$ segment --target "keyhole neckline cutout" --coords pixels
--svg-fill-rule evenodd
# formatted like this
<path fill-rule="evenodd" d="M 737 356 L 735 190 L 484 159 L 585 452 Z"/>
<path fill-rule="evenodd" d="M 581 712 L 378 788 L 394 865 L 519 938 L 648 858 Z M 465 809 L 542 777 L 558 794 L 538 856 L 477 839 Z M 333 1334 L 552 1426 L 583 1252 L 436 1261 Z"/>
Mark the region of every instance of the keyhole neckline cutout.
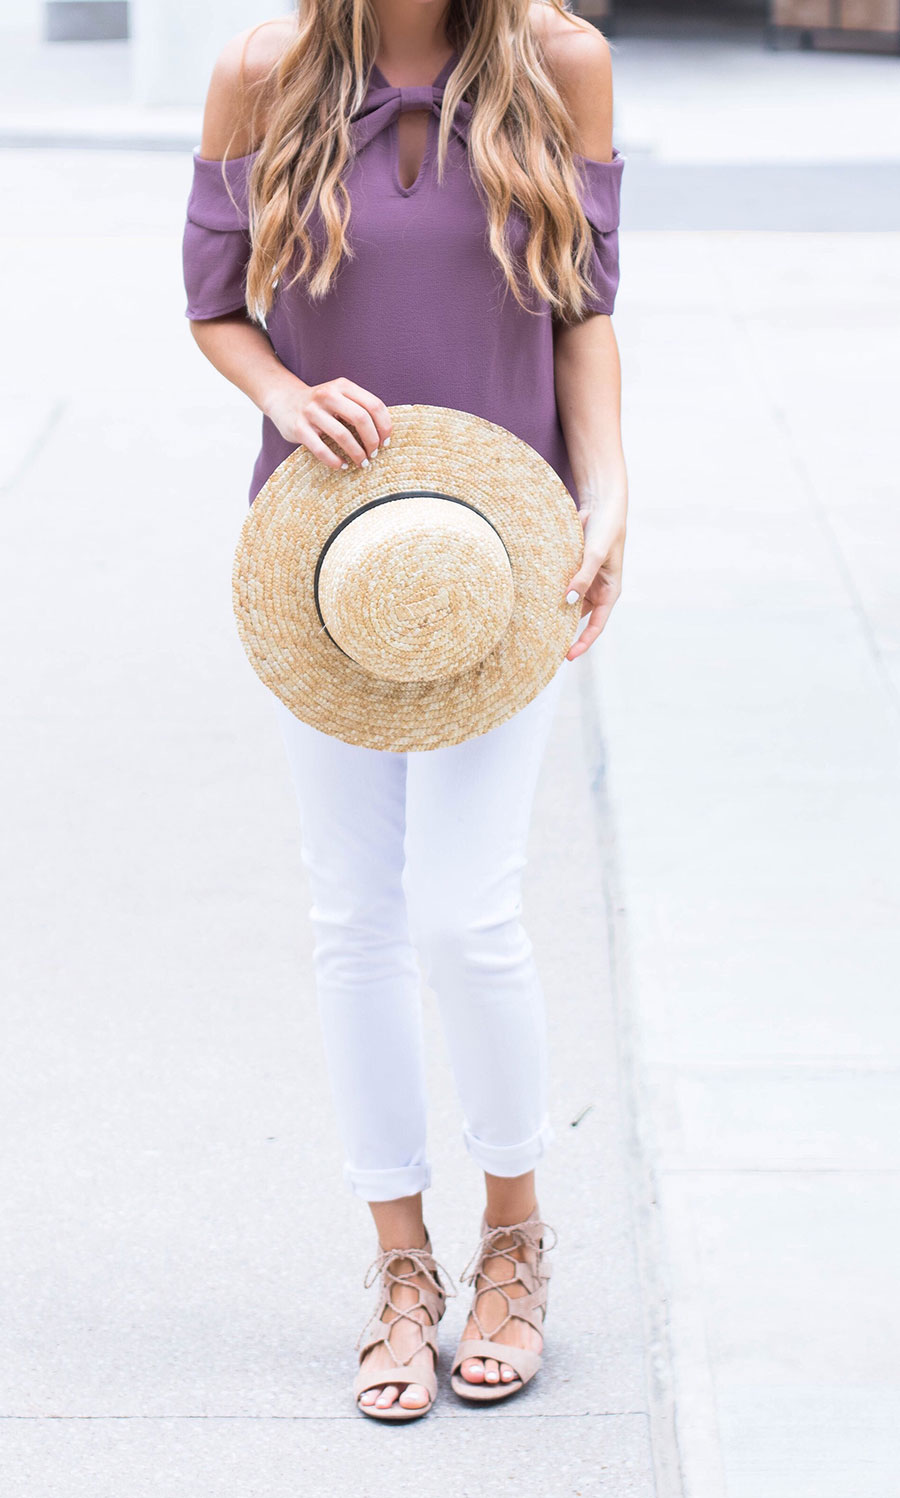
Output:
<path fill-rule="evenodd" d="M 455 48 L 432 82 L 424 85 L 394 85 L 389 83 L 374 63 L 372 67 L 373 77 L 370 81 L 370 87 L 384 87 L 400 99 L 399 112 L 390 122 L 388 136 L 390 156 L 390 169 L 395 192 L 404 199 L 413 196 L 426 180 L 434 151 L 438 123 L 434 109 L 447 78 L 458 60 L 458 53 Z M 404 110 L 404 95 L 416 94 L 415 106 L 408 98 L 406 108 L 427 111 L 424 146 L 417 173 L 412 182 L 406 186 L 401 180 L 400 119 Z"/>
<path fill-rule="evenodd" d="M 395 190 L 404 197 L 412 196 L 422 184 L 431 160 L 433 145 L 433 135 L 438 122 L 430 111 L 426 118 L 426 132 L 424 149 L 417 174 L 412 182 L 407 187 L 402 183 L 400 175 L 401 164 L 400 159 L 400 137 L 399 130 L 401 115 L 397 116 L 390 124 L 388 138 L 390 142 L 391 162 L 391 171 Z"/>

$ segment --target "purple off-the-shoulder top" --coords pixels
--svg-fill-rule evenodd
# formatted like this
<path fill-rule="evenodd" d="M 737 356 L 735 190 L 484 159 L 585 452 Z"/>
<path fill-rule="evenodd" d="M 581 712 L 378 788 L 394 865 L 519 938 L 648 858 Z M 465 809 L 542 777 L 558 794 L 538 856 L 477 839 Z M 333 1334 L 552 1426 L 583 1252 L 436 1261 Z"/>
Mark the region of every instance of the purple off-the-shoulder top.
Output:
<path fill-rule="evenodd" d="M 345 375 L 389 404 L 422 403 L 453 407 L 497 422 L 534 447 L 553 467 L 578 503 L 555 397 L 552 317 L 547 304 L 524 282 L 532 313 L 518 306 L 488 245 L 486 212 L 469 169 L 467 138 L 472 106 L 463 100 L 455 112 L 443 185 L 437 182 L 436 145 L 445 84 L 459 57 L 454 51 L 431 86 L 393 87 L 374 65 L 364 105 L 350 119 L 356 153 L 345 179 L 351 202 L 349 237 L 357 255 L 342 262 L 328 295 L 316 304 L 299 285 L 287 289 L 291 269 L 278 285 L 265 326 L 277 357 L 308 385 Z M 183 264 L 189 320 L 209 319 L 243 308 L 250 243 L 246 179 L 254 155 L 231 159 L 224 167 L 236 208 L 222 178 L 222 162 L 201 158 L 195 149 L 183 244 Z M 594 290 L 586 315 L 612 313 L 619 279 L 618 242 L 620 186 L 624 159 L 616 150 L 610 163 L 575 154 L 581 203 L 592 230 L 593 248 L 590 276 Z M 402 110 L 430 109 L 426 150 L 418 177 L 408 189 L 401 186 L 397 164 L 397 119 Z M 268 477 L 295 447 L 263 416 L 261 446 L 251 475 L 250 504 Z M 506 230 L 512 254 L 518 258 L 528 237 L 525 217 L 514 207 Z M 316 234 L 316 212 L 308 228 Z"/>

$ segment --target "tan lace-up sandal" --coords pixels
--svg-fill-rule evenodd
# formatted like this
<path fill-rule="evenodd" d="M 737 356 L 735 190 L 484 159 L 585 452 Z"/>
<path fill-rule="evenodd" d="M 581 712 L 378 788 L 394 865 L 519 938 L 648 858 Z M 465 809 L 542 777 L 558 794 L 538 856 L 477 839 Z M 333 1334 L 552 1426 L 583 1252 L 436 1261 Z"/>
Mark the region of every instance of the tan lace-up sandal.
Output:
<path fill-rule="evenodd" d="M 381 1291 L 378 1305 L 357 1340 L 361 1365 L 372 1347 L 383 1343 L 389 1351 L 394 1366 L 366 1370 L 361 1366 L 354 1382 L 354 1397 L 361 1412 L 376 1419 L 392 1421 L 407 1421 L 419 1418 L 430 1411 L 437 1396 L 438 1323 L 444 1313 L 447 1298 L 457 1291 L 445 1288 L 439 1274 L 440 1269 L 452 1287 L 451 1275 L 432 1257 L 430 1237 L 426 1234 L 425 1248 L 393 1248 L 379 1253 L 365 1273 L 364 1288 L 370 1288 L 377 1276 L 381 1275 Z M 397 1401 L 385 1408 L 360 1404 L 360 1397 L 369 1390 L 394 1385 L 401 1390 L 413 1384 L 422 1385 L 430 1398 L 421 1408 L 406 1408 Z M 405 1359 L 398 1358 L 391 1340 L 392 1329 L 402 1320 L 410 1321 L 419 1331 L 419 1344 Z M 394 1286 L 408 1285 L 417 1292 L 416 1303 L 401 1307 L 394 1303 Z M 399 1261 L 410 1261 L 412 1267 L 399 1274 L 394 1267 Z M 424 1286 L 414 1281 L 416 1273 L 421 1273 L 427 1282 Z M 429 1319 L 427 1324 L 415 1314 L 423 1309 Z M 385 1322 L 382 1318 L 386 1309 L 393 1312 L 392 1319 Z"/>
<path fill-rule="evenodd" d="M 489 1228 L 483 1217 L 481 1241 L 460 1278 L 475 1289 L 470 1315 L 480 1334 L 479 1338 L 463 1338 L 458 1345 L 451 1372 L 451 1387 L 460 1397 L 477 1402 L 497 1401 L 518 1392 L 531 1380 L 541 1365 L 542 1354 L 532 1349 L 512 1346 L 492 1340 L 507 1323 L 516 1318 L 526 1322 L 542 1335 L 546 1311 L 551 1265 L 545 1259 L 546 1250 L 555 1246 L 558 1239 L 555 1229 L 540 1219 L 536 1209 L 520 1223 Z M 483 1359 L 489 1358 L 511 1366 L 517 1375 L 516 1379 L 494 1384 L 468 1382 L 459 1371 L 462 1363 L 472 1357 Z M 502 1293 L 506 1302 L 506 1314 L 488 1334 L 479 1318 L 478 1305 L 481 1296 L 490 1292 Z M 506 1258 L 510 1271 L 508 1277 L 498 1283 L 484 1272 L 485 1259 L 494 1257 Z M 523 1287 L 523 1294 L 510 1295 L 509 1286 L 517 1283 Z M 515 1249 L 525 1246 L 527 1257 L 524 1262 L 515 1256 Z M 553 1234 L 552 1242 L 544 1243 L 544 1232 Z M 506 1239 L 512 1239 L 503 1247 L 498 1246 Z"/>

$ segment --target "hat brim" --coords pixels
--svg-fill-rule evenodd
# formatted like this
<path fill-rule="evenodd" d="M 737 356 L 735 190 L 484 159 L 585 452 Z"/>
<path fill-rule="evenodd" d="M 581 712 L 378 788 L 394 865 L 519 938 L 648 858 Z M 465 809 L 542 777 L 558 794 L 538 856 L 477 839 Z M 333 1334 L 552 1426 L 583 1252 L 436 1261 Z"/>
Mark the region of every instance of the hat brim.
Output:
<path fill-rule="evenodd" d="M 577 633 L 581 605 L 565 603 L 564 587 L 581 563 L 584 535 L 574 500 L 554 469 L 531 446 L 498 424 L 452 408 L 412 404 L 391 406 L 392 442 L 367 468 L 329 469 L 304 448 L 297 447 L 268 478 L 246 515 L 233 561 L 233 603 L 240 638 L 255 672 L 295 716 L 323 732 L 359 746 L 401 752 L 438 748 L 483 734 L 524 708 L 553 677 Z M 396 682 L 374 677 L 337 647 L 324 629 L 315 603 L 314 576 L 321 550 L 336 527 L 357 509 L 384 493 L 422 488 L 458 497 L 482 512 L 500 534 L 509 555 L 515 590 L 513 612 L 504 634 L 483 660 L 456 677 L 434 681 Z"/>

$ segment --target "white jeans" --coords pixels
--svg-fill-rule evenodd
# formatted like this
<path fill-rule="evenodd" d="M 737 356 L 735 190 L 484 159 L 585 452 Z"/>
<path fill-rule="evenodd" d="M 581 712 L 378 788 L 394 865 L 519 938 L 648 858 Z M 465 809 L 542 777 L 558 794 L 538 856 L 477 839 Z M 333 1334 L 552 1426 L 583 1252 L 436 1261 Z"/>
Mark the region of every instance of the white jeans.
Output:
<path fill-rule="evenodd" d="M 316 988 L 327 1066 L 345 1154 L 344 1176 L 355 1194 L 371 1202 L 416 1194 L 430 1185 L 418 954 L 426 979 L 436 993 L 464 1118 L 464 1145 L 480 1168 L 508 1178 L 531 1170 L 554 1138 L 547 1114 L 546 1036 L 543 994 L 527 934 L 520 920 L 520 889 L 531 810 L 541 761 L 566 668 L 564 662 L 548 685 L 515 716 L 488 733 L 454 746 L 403 754 L 352 746 L 301 722 L 274 696 L 299 805 L 302 856 L 311 887 Z"/>

